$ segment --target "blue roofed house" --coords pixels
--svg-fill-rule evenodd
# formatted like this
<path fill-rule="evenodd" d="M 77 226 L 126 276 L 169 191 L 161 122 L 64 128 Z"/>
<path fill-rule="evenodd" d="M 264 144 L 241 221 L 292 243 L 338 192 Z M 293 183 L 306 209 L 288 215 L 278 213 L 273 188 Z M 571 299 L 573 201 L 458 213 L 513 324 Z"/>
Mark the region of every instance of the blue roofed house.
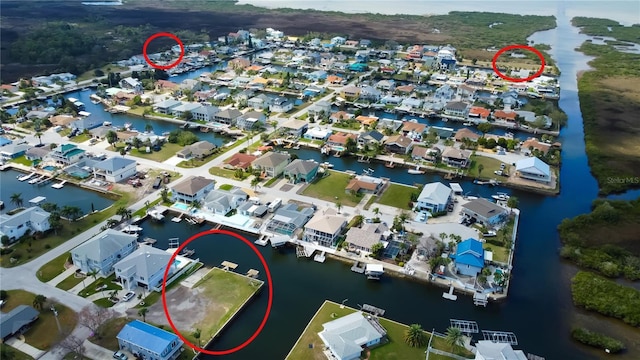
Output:
<path fill-rule="evenodd" d="M 115 264 L 135 250 L 137 245 L 137 236 L 123 233 L 113 229 L 108 229 L 78 246 L 71 251 L 73 264 L 84 273 L 88 273 L 95 270 L 101 276 L 108 276 L 113 273 Z"/>
<path fill-rule="evenodd" d="M 142 93 L 143 91 L 143 86 L 139 79 L 128 77 L 127 78 L 121 79 L 119 83 L 120 87 L 127 90 L 131 90 L 136 93 Z"/>
<path fill-rule="evenodd" d="M 182 351 L 183 341 L 176 335 L 172 333 L 158 328 L 144 322 L 138 320 L 134 320 L 124 326 L 117 336 L 118 344 L 120 349 L 128 351 L 137 356 L 143 359 L 151 360 L 172 360 L 177 359 Z"/>
<path fill-rule="evenodd" d="M 133 290 L 140 286 L 150 291 L 161 291 L 162 283 L 167 265 L 171 258 L 171 254 L 163 250 L 147 245 L 141 245 L 138 249 L 114 265 L 116 278 L 125 290 Z M 167 277 L 168 279 L 176 272 L 177 268 L 176 261 L 174 261 L 169 269 Z"/>
<path fill-rule="evenodd" d="M 309 160 L 295 159 L 285 167 L 283 173 L 285 178 L 288 178 L 290 182 L 295 183 L 302 181 L 306 183 L 310 183 L 316 177 L 319 167 L 318 161 Z"/>
<path fill-rule="evenodd" d="M 0 147 L 2 147 L 6 145 L 8 145 L 12 143 L 12 140 L 8 139 L 7 137 L 1 136 L 0 137 Z"/>
<path fill-rule="evenodd" d="M 59 164 L 68 165 L 76 163 L 84 158 L 85 154 L 85 150 L 79 148 L 74 144 L 60 144 L 49 153 L 49 158 Z"/>
<path fill-rule="evenodd" d="M 25 154 L 27 150 L 31 149 L 31 145 L 23 143 L 24 144 L 10 143 L 0 148 L 0 157 L 4 159 L 12 159 L 17 158 Z"/>
<path fill-rule="evenodd" d="M 19 335 L 24 333 L 29 329 L 30 325 L 38 319 L 39 313 L 37 310 L 30 306 L 26 305 L 19 305 L 7 313 L 1 313 L 0 318 L 0 343 L 3 343 L 14 335 Z M 8 360 L 11 357 L 7 357 Z"/>
<path fill-rule="evenodd" d="M 457 244 L 457 247 L 454 262 L 457 273 L 469 276 L 477 276 L 482 270 L 484 266 L 484 250 L 481 242 L 475 239 L 470 238 Z"/>
<path fill-rule="evenodd" d="M 134 160 L 121 157 L 111 157 L 93 165 L 95 177 L 110 182 L 119 182 L 128 178 L 136 174 L 136 161 Z"/>
<path fill-rule="evenodd" d="M 37 206 L 33 206 L 12 215 L 0 214 L 0 237 L 7 235 L 11 244 L 21 238 L 27 231 L 36 232 L 44 232 L 50 229 L 50 225 L 48 221 L 50 213 Z"/>
<path fill-rule="evenodd" d="M 347 360 L 360 359 L 364 348 L 379 344 L 386 335 L 386 331 L 375 318 L 367 316 L 360 312 L 356 312 L 323 324 L 323 331 L 317 334 L 331 353 L 333 358 L 339 360 Z"/>

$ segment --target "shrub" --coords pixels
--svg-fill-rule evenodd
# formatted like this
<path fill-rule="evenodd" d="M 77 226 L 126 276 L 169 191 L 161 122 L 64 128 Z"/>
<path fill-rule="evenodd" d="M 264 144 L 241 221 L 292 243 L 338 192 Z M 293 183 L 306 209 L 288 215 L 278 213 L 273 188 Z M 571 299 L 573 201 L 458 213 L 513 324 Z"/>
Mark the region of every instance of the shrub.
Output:
<path fill-rule="evenodd" d="M 11 253 L 15 250 L 11 248 L 3 248 L 1 249 L 0 250 L 0 255 L 6 255 Z"/>
<path fill-rule="evenodd" d="M 607 350 L 611 353 L 616 353 L 621 351 L 625 349 L 625 345 L 620 341 L 616 339 L 606 336 L 605 335 L 582 328 L 574 328 L 571 333 L 573 338 L 578 341 L 582 343 L 590 346 L 599 348 Z"/>
<path fill-rule="evenodd" d="M 0 300 L 6 300 L 8 298 L 8 294 L 6 290 L 0 290 Z"/>

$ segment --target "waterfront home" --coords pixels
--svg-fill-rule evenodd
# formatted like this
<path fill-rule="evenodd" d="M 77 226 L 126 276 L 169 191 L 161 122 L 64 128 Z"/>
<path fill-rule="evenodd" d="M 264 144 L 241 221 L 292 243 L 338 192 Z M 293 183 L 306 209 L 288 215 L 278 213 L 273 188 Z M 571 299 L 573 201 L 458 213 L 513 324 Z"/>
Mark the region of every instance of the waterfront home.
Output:
<path fill-rule="evenodd" d="M 172 333 L 135 319 L 124 326 L 117 336 L 119 349 L 128 351 L 140 358 L 144 359 L 165 360 L 176 360 L 180 355 L 184 342 L 176 335 Z"/>
<path fill-rule="evenodd" d="M 251 63 L 249 59 L 239 57 L 231 60 L 227 63 L 227 69 L 230 70 L 243 70 L 251 65 Z"/>
<path fill-rule="evenodd" d="M 467 150 L 463 150 L 453 147 L 449 146 L 444 149 L 441 156 L 443 162 L 449 166 L 462 168 L 466 168 L 470 164 L 470 160 L 471 152 Z"/>
<path fill-rule="evenodd" d="M 547 183 L 551 181 L 551 170 L 548 164 L 544 163 L 543 161 L 536 157 L 530 157 L 523 159 L 519 160 L 515 162 L 517 176 L 524 179 L 532 180 L 540 182 Z"/>
<path fill-rule="evenodd" d="M 50 116 L 49 120 L 53 126 L 66 126 L 74 121 L 75 121 L 79 118 L 69 115 L 64 114 L 60 115 Z"/>
<path fill-rule="evenodd" d="M 298 205 L 293 203 L 286 204 L 276 210 L 274 215 L 267 224 L 266 230 L 278 234 L 292 236 L 307 223 L 314 213 L 314 208 L 306 208 L 298 209 Z"/>
<path fill-rule="evenodd" d="M 329 75 L 326 80 L 326 83 L 334 85 L 342 84 L 344 80 L 342 77 L 335 75 Z"/>
<path fill-rule="evenodd" d="M 203 159 L 212 154 L 217 146 L 207 141 L 199 141 L 189 145 L 187 145 L 177 152 L 176 156 L 180 158 L 187 159 L 195 158 L 196 159 Z"/>
<path fill-rule="evenodd" d="M 161 291 L 162 282 L 164 277 L 164 273 L 171 257 L 170 253 L 151 246 L 142 244 L 138 249 L 121 260 L 114 265 L 116 278 L 125 290 L 135 290 L 139 285 L 150 291 Z M 174 261 L 169 269 L 167 278 L 170 278 L 176 270 L 176 262 Z"/>
<path fill-rule="evenodd" d="M 81 160 L 85 157 L 85 150 L 79 148 L 74 144 L 60 144 L 51 151 L 48 156 L 51 160 L 56 162 L 58 164 L 68 165 L 76 163 Z"/>
<path fill-rule="evenodd" d="M 367 316 L 360 312 L 356 312 L 326 323 L 322 325 L 323 329 L 318 335 L 330 352 L 333 358 L 337 360 L 350 360 L 359 359 L 364 349 L 381 343 L 381 341 L 386 335 L 385 329 L 381 326 L 375 317 Z"/>
<path fill-rule="evenodd" d="M 346 150 L 347 143 L 348 143 L 350 138 L 354 143 L 358 140 L 358 135 L 354 133 L 339 132 L 331 135 L 328 139 L 326 143 L 328 145 L 336 148 L 337 151 L 341 151 Z"/>
<path fill-rule="evenodd" d="M 225 161 L 225 168 L 237 169 L 241 169 L 245 170 L 251 166 L 252 162 L 259 157 L 253 155 L 240 153 L 236 153 L 226 160 Z"/>
<path fill-rule="evenodd" d="M 308 79 L 311 81 L 317 81 L 322 79 L 322 80 L 326 79 L 328 75 L 326 71 L 322 70 L 317 70 L 306 74 L 307 79 Z"/>
<path fill-rule="evenodd" d="M 403 126 L 403 122 L 400 120 L 391 119 L 385 118 L 380 118 L 377 124 L 376 128 L 379 130 L 389 130 L 392 132 L 396 132 Z"/>
<path fill-rule="evenodd" d="M 515 111 L 495 110 L 493 114 L 493 118 L 498 121 L 515 122 L 516 120 L 517 114 Z"/>
<path fill-rule="evenodd" d="M 443 110 L 445 115 L 457 117 L 461 118 L 465 118 L 467 117 L 470 106 L 468 103 L 460 101 L 456 101 L 452 102 L 448 102 L 445 106 Z"/>
<path fill-rule="evenodd" d="M 90 130 L 102 126 L 103 122 L 105 121 L 96 115 L 89 115 L 91 116 L 81 118 L 71 123 L 70 122 L 70 127 L 74 130 L 76 130 L 80 132 L 84 132 L 86 130 Z"/>
<path fill-rule="evenodd" d="M 32 110 L 28 112 L 25 116 L 26 120 L 31 120 L 38 119 L 43 120 L 48 118 L 55 113 L 55 109 L 53 108 L 46 108 L 48 109 L 38 110 Z M 46 110 L 49 109 L 48 111 Z"/>
<path fill-rule="evenodd" d="M 392 153 L 403 154 L 407 154 L 411 148 L 413 143 L 411 139 L 403 135 L 398 134 L 398 135 L 389 136 L 384 142 L 385 150 Z"/>
<path fill-rule="evenodd" d="M 114 130 L 114 128 L 110 126 L 103 126 L 105 125 L 98 127 L 89 131 L 91 137 L 95 139 L 102 140 L 106 139 L 106 136 L 109 132 Z"/>
<path fill-rule="evenodd" d="M 25 152 L 25 156 L 28 160 L 33 161 L 40 161 L 46 158 L 51 151 L 49 147 L 31 147 Z"/>
<path fill-rule="evenodd" d="M 252 162 L 252 166 L 253 168 L 262 172 L 263 176 L 272 177 L 277 177 L 283 173 L 284 169 L 289 163 L 291 158 L 289 154 L 285 154 L 276 152 L 267 152 Z"/>
<path fill-rule="evenodd" d="M 189 177 L 178 183 L 171 186 L 171 201 L 174 202 L 178 201 L 189 204 L 193 203 L 195 201 L 202 201 L 207 194 L 214 189 L 215 181 L 201 176 L 189 176 Z"/>
<path fill-rule="evenodd" d="M 396 84 L 394 80 L 392 79 L 385 79 L 378 81 L 375 86 L 377 88 L 386 91 L 393 91 L 395 88 Z"/>
<path fill-rule="evenodd" d="M 153 105 L 152 106 L 153 111 L 158 113 L 165 114 L 171 114 L 174 108 L 181 105 L 183 103 L 181 102 L 170 98 Z"/>
<path fill-rule="evenodd" d="M 461 206 L 463 215 L 469 218 L 474 219 L 479 223 L 485 226 L 490 227 L 502 221 L 506 217 L 507 213 L 505 209 L 481 197 L 480 199 L 475 199 Z"/>
<path fill-rule="evenodd" d="M 269 109 L 271 112 L 284 113 L 288 112 L 293 109 L 294 104 L 293 103 L 293 102 L 286 98 L 282 97 L 278 97 L 273 100 L 269 106 Z"/>
<path fill-rule="evenodd" d="M 264 126 L 266 120 L 266 116 L 262 112 L 254 111 L 250 111 L 236 118 L 236 127 L 243 130 L 251 130 L 259 126 L 257 125 Z"/>
<path fill-rule="evenodd" d="M 299 138 L 307 131 L 309 123 L 303 120 L 294 119 L 290 119 L 279 126 L 279 131 L 284 135 L 293 136 L 291 137 Z"/>
<path fill-rule="evenodd" d="M 545 115 L 536 115 L 536 113 L 529 111 L 516 111 L 516 114 L 523 120 L 530 123 L 534 123 L 540 121 L 544 121 L 543 128 L 547 129 L 551 127 L 552 123 L 552 119 L 549 116 Z"/>
<path fill-rule="evenodd" d="M 261 110 L 268 109 L 273 99 L 272 97 L 265 94 L 260 94 L 258 95 L 253 97 L 247 100 L 247 102 L 248 106 L 256 110 Z"/>
<path fill-rule="evenodd" d="M 11 143 L 5 145 L 0 148 L 0 158 L 8 160 L 17 158 L 25 154 L 31 147 L 31 145 L 24 143 L 19 144 L 17 143 Z"/>
<path fill-rule="evenodd" d="M 363 175 L 359 176 L 352 178 L 346 187 L 345 190 L 346 193 L 364 193 L 377 194 L 382 188 L 385 182 L 381 179 Z"/>
<path fill-rule="evenodd" d="M 137 246 L 137 235 L 129 235 L 113 229 L 107 229 L 71 250 L 73 264 L 85 274 L 96 270 L 99 276 L 108 277 L 114 270 L 114 265 L 119 261 L 124 258 L 135 250 Z"/>
<path fill-rule="evenodd" d="M 315 127 L 305 132 L 303 136 L 305 139 L 314 140 L 326 141 L 332 133 L 332 130 L 328 129 L 322 129 L 318 127 Z"/>
<path fill-rule="evenodd" d="M 139 94 L 143 92 L 143 86 L 141 82 L 137 79 L 130 77 L 126 77 L 128 78 L 121 79 L 119 83 L 120 88 L 132 91 Z"/>
<path fill-rule="evenodd" d="M 355 118 L 356 122 L 357 121 L 362 125 L 366 127 L 369 126 L 371 126 L 377 122 L 379 118 L 374 116 L 368 116 L 360 115 Z"/>
<path fill-rule="evenodd" d="M 365 86 L 361 88 L 359 99 L 360 100 L 368 101 L 372 102 L 376 102 L 380 100 L 382 96 L 382 92 L 374 87 L 372 86 Z"/>
<path fill-rule="evenodd" d="M 238 93 L 233 95 L 232 97 L 235 101 L 240 102 L 247 101 L 248 103 L 248 100 L 255 96 L 255 91 L 251 89 L 245 89 Z"/>
<path fill-rule="evenodd" d="M 474 87 L 470 85 L 466 84 L 463 84 L 457 87 L 457 95 L 463 99 L 468 100 L 472 100 L 474 97 L 476 93 L 477 89 Z"/>
<path fill-rule="evenodd" d="M 220 112 L 220 110 L 217 106 L 205 104 L 190 111 L 194 120 L 203 121 L 209 122 L 214 120 L 216 114 Z"/>
<path fill-rule="evenodd" d="M 303 241 L 309 242 L 323 246 L 333 248 L 335 242 L 346 226 L 347 222 L 343 216 L 339 215 L 332 209 L 325 209 L 318 212 L 308 221 L 304 228 Z"/>
<path fill-rule="evenodd" d="M 327 116 L 330 114 L 331 110 L 331 103 L 327 102 L 329 101 L 321 101 L 317 102 L 309 107 L 308 110 L 309 117 L 320 117 Z"/>
<path fill-rule="evenodd" d="M 546 154 L 550 150 L 552 146 L 551 144 L 539 141 L 537 138 L 531 137 L 524 141 L 520 146 L 521 150 L 526 156 L 530 156 L 533 150 L 537 150 L 543 154 Z"/>
<path fill-rule="evenodd" d="M 370 146 L 374 146 L 374 145 L 382 143 L 384 136 L 385 135 L 381 133 L 376 130 L 370 130 L 372 131 L 367 131 L 359 135 L 357 141 L 359 147 Z"/>
<path fill-rule="evenodd" d="M 230 125 L 234 124 L 235 122 L 242 114 L 238 109 L 234 108 L 228 108 L 228 109 L 217 112 L 213 117 L 212 121 L 223 124 Z"/>
<path fill-rule="evenodd" d="M 221 215 L 226 215 L 232 210 L 237 208 L 249 198 L 248 194 L 239 188 L 233 186 L 230 190 L 221 189 L 221 188 L 212 190 L 205 196 L 203 203 L 205 209 L 213 213 Z"/>
<path fill-rule="evenodd" d="M 454 265 L 457 273 L 468 276 L 477 276 L 482 270 L 484 266 L 485 256 L 484 250 L 481 242 L 475 239 L 470 238 L 461 242 L 456 245 L 456 253 L 454 259 Z"/>
<path fill-rule="evenodd" d="M 350 251 L 358 250 L 370 253 L 373 246 L 378 243 L 385 243 L 391 236 L 391 232 L 384 223 L 380 222 L 381 223 L 368 223 L 362 224 L 362 227 L 351 227 L 347 232 L 345 241 Z"/>
<path fill-rule="evenodd" d="M 506 342 L 496 342 L 489 340 L 479 340 L 475 346 L 475 356 L 474 360 L 493 360 L 497 359 L 512 360 L 524 360 L 538 358 L 534 356 L 529 357 L 521 350 L 514 350 L 511 344 Z"/>
<path fill-rule="evenodd" d="M 416 209 L 423 211 L 427 211 L 433 214 L 439 213 L 447 211 L 447 207 L 451 202 L 453 198 L 453 192 L 451 188 L 439 182 L 433 182 L 425 185 L 422 190 L 417 199 Z"/>
<path fill-rule="evenodd" d="M 39 317 L 39 312 L 31 306 L 25 305 L 19 305 L 7 313 L 1 313 L 0 318 L 0 343 L 4 343 L 13 336 L 19 336 L 28 331 L 30 327 Z"/>
<path fill-rule="evenodd" d="M 472 106 L 469 111 L 468 116 L 468 118 L 472 118 L 476 119 L 487 120 L 491 113 L 491 110 L 478 106 Z"/>
<path fill-rule="evenodd" d="M 295 184 L 301 181 L 308 183 L 312 182 L 315 178 L 318 172 L 319 166 L 318 162 L 313 160 L 309 160 L 295 159 L 285 167 L 283 171 L 284 177 L 289 179 L 289 181 Z"/>
<path fill-rule="evenodd" d="M 159 92 L 164 90 L 173 91 L 178 90 L 179 88 L 179 84 L 166 80 L 157 80 L 155 84 L 155 90 Z"/>
<path fill-rule="evenodd" d="M 343 87 L 340 92 L 340 97 L 341 97 L 348 101 L 354 101 L 358 99 L 360 95 L 361 89 L 361 88 L 351 85 L 349 86 Z"/>
<path fill-rule="evenodd" d="M 354 118 L 354 114 L 348 113 L 344 111 L 338 111 L 333 113 L 332 113 L 329 119 L 332 123 L 340 122 L 340 121 L 352 119 Z"/>
<path fill-rule="evenodd" d="M 456 131 L 456 132 L 454 136 L 455 141 L 461 142 L 465 140 L 466 139 L 475 142 L 481 137 L 480 135 L 467 128 L 463 128 Z"/>
<path fill-rule="evenodd" d="M 178 118 L 186 117 L 187 113 L 191 113 L 193 117 L 193 112 L 202 107 L 203 107 L 200 103 L 196 103 L 184 102 L 179 105 L 173 108 L 172 107 L 171 114 L 174 116 Z"/>
<path fill-rule="evenodd" d="M 401 105 L 403 107 L 409 109 L 419 109 L 422 107 L 423 101 L 419 99 L 410 97 L 411 98 L 406 98 L 402 100 Z"/>
<path fill-rule="evenodd" d="M 181 92 L 188 91 L 192 93 L 201 90 L 202 86 L 200 81 L 193 79 L 185 79 L 179 84 L 179 88 Z"/>
<path fill-rule="evenodd" d="M 115 183 L 127 179 L 136 174 L 136 160 L 119 157 L 112 157 L 101 161 L 93 165 L 93 173 L 96 178 Z"/>
<path fill-rule="evenodd" d="M 450 85 L 446 84 L 438 88 L 435 92 L 433 97 L 438 100 L 445 101 L 449 101 L 454 98 L 455 92 L 455 91 Z"/>
<path fill-rule="evenodd" d="M 413 146 L 411 154 L 412 159 L 418 161 L 422 160 L 434 163 L 436 163 L 441 153 L 441 151 L 438 147 L 434 146 L 430 148 L 419 146 Z"/>
<path fill-rule="evenodd" d="M 380 103 L 385 105 L 396 106 L 400 105 L 402 103 L 403 97 L 395 95 L 386 95 L 380 99 Z"/>
<path fill-rule="evenodd" d="M 426 125 L 421 123 L 410 121 L 403 121 L 401 130 L 402 134 L 406 136 L 410 133 L 414 133 L 420 135 L 424 133 L 426 129 Z"/>
<path fill-rule="evenodd" d="M 6 236 L 9 238 L 9 242 L 12 243 L 18 240 L 28 232 L 34 233 L 37 232 L 45 232 L 50 229 L 49 219 L 50 213 L 37 206 L 33 206 L 12 215 L 0 214 L 0 237 Z"/>

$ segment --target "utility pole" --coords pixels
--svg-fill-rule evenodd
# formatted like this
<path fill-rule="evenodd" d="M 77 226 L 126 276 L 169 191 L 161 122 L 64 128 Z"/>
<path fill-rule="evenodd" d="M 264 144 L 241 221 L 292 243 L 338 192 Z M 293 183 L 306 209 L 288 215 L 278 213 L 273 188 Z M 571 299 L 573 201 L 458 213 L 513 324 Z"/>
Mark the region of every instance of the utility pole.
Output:
<path fill-rule="evenodd" d="M 50 309 L 51 309 L 54 315 L 54 317 L 56 321 L 57 327 L 59 331 L 60 335 L 62 332 L 61 325 L 60 325 L 58 317 L 58 313 L 53 304 L 52 304 Z"/>

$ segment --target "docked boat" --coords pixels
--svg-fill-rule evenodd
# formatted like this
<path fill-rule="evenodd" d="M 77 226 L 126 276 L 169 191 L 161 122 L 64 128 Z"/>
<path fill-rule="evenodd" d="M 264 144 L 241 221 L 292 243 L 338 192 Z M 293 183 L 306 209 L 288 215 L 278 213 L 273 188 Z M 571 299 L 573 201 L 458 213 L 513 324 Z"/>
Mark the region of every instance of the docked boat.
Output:
<path fill-rule="evenodd" d="M 91 100 L 91 103 L 95 105 L 100 104 L 100 101 L 98 100 Z"/>
<path fill-rule="evenodd" d="M 211 129 L 207 126 L 201 126 L 200 128 L 200 132 L 203 133 L 208 133 Z"/>
<path fill-rule="evenodd" d="M 195 250 L 190 249 L 186 248 L 184 248 L 180 254 L 180 255 L 185 257 L 189 257 L 195 254 Z"/>
<path fill-rule="evenodd" d="M 127 130 L 130 130 L 132 126 L 132 124 L 127 122 L 127 123 L 124 124 L 124 128 Z"/>
<path fill-rule="evenodd" d="M 112 122 L 106 121 L 104 121 L 102 125 L 105 126 L 111 126 L 112 124 Z"/>
<path fill-rule="evenodd" d="M 66 183 L 66 180 L 61 181 L 63 182 L 56 183 L 51 185 L 51 187 L 55 189 L 59 189 L 63 188 Z"/>
<path fill-rule="evenodd" d="M 509 199 L 511 197 L 505 193 L 497 193 L 491 196 L 494 200 L 505 201 Z"/>
<path fill-rule="evenodd" d="M 47 175 L 42 175 L 42 176 L 34 178 L 30 180 L 29 179 L 29 184 L 35 184 L 39 182 L 45 178 L 46 176 Z"/>
<path fill-rule="evenodd" d="M 485 233 L 483 233 L 483 237 L 493 237 L 497 236 L 497 233 L 495 231 L 491 230 L 490 230 Z"/>
<path fill-rule="evenodd" d="M 471 122 L 466 122 L 462 124 L 465 126 L 471 126 L 474 124 Z"/>
<path fill-rule="evenodd" d="M 379 264 L 366 264 L 364 273 L 370 281 L 371 280 L 379 280 L 381 275 L 383 275 L 384 271 L 383 265 Z"/>
<path fill-rule="evenodd" d="M 331 163 L 327 162 L 323 162 L 321 165 L 326 168 L 332 168 L 335 166 Z"/>
<path fill-rule="evenodd" d="M 121 230 L 121 231 L 125 233 L 132 234 L 136 234 L 142 231 L 144 229 L 140 227 L 135 225 L 128 225 Z"/>
<path fill-rule="evenodd" d="M 409 169 L 408 172 L 410 174 L 425 174 L 425 171 L 420 169 L 419 165 L 418 167 L 417 165 L 415 169 Z"/>
<path fill-rule="evenodd" d="M 159 211 L 155 209 L 148 211 L 148 215 L 152 218 L 157 221 L 161 221 L 164 219 L 164 215 Z"/>
<path fill-rule="evenodd" d="M 17 177 L 18 181 L 22 181 L 21 182 L 28 180 L 36 174 L 35 172 L 34 172 L 27 175 L 18 175 Z"/>

